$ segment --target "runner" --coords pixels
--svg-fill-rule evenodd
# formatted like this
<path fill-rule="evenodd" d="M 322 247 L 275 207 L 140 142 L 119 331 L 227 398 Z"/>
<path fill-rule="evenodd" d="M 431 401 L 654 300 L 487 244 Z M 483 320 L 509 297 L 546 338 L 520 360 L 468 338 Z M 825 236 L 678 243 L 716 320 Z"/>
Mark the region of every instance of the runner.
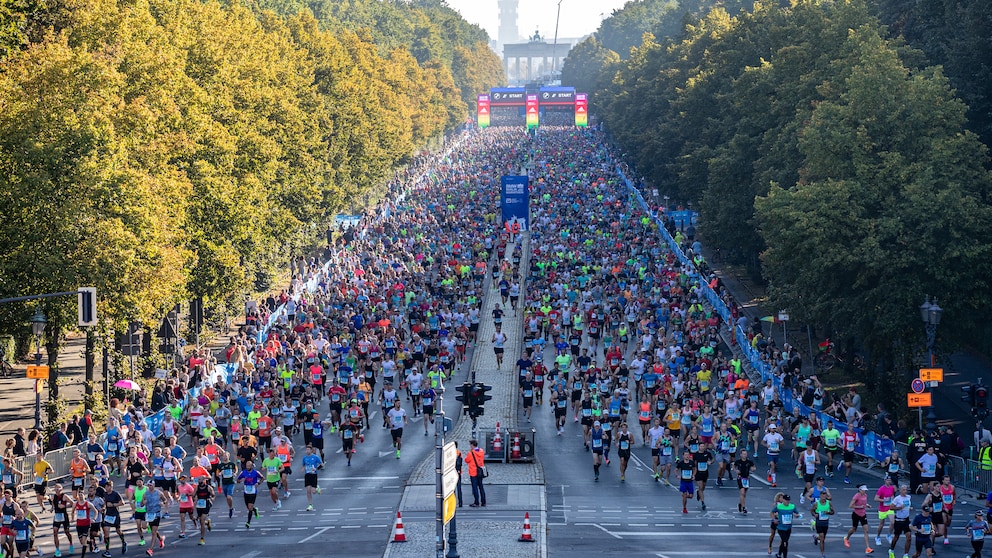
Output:
<path fill-rule="evenodd" d="M 594 421 L 590 436 L 592 448 L 592 452 L 594 475 L 594 481 L 599 482 L 599 473 L 603 452 L 603 443 L 604 433 L 602 429 L 600 421 Z"/>
<path fill-rule="evenodd" d="M 687 450 L 683 452 L 683 458 L 675 465 L 679 472 L 680 484 L 679 490 L 681 494 L 682 502 L 682 514 L 688 514 L 686 505 L 689 498 L 693 497 L 694 487 L 694 477 L 696 473 L 696 462 L 693 460 L 690 452 Z"/>
<path fill-rule="evenodd" d="M 84 498 L 77 499 L 73 506 L 73 514 L 75 519 L 76 533 L 81 545 L 81 556 L 85 557 L 89 548 L 88 539 L 90 532 L 92 519 L 97 513 L 97 511 L 91 502 Z M 70 547 L 70 554 L 73 552 Z"/>
<path fill-rule="evenodd" d="M 194 513 L 195 509 L 194 504 L 195 487 L 184 474 L 180 479 L 178 488 L 180 527 L 180 533 L 178 537 L 181 539 L 187 538 L 186 529 L 186 522 L 188 517 L 194 528 L 198 525 Z"/>
<path fill-rule="evenodd" d="M 780 503 L 784 502 L 784 493 L 780 492 L 775 494 L 770 514 L 771 518 L 770 527 L 770 533 L 768 541 L 768 547 L 767 552 L 768 556 L 771 556 L 773 552 L 772 548 L 778 528 L 778 519 L 776 513 L 777 508 Z"/>
<path fill-rule="evenodd" d="M 621 422 L 620 429 L 618 436 L 618 449 L 617 453 L 620 460 L 620 478 L 621 482 L 625 482 L 625 474 L 631 453 L 631 448 L 634 442 L 633 436 L 628 430 L 627 422 Z"/>
<path fill-rule="evenodd" d="M 832 478 L 834 475 L 834 459 L 840 448 L 839 444 L 841 439 L 841 435 L 840 431 L 836 429 L 833 420 L 828 420 L 826 429 L 821 432 L 821 438 L 824 443 L 824 450 L 827 456 L 827 463 L 824 468 L 828 477 Z"/>
<path fill-rule="evenodd" d="M 825 543 L 829 525 L 830 516 L 834 515 L 835 511 L 830 500 L 827 497 L 827 491 L 821 491 L 818 499 L 814 500 L 811 509 L 815 523 L 814 526 L 815 530 L 814 541 L 819 546 L 821 553 L 821 557 L 825 556 Z"/>
<path fill-rule="evenodd" d="M 849 507 L 852 511 L 851 516 L 851 527 L 844 537 L 843 541 L 845 547 L 850 548 L 850 537 L 856 533 L 859 527 L 862 529 L 865 541 L 865 554 L 871 554 L 875 551 L 869 546 L 869 530 L 867 518 L 867 510 L 871 509 L 867 501 L 867 485 L 861 484 L 849 503 Z"/>
<path fill-rule="evenodd" d="M 323 462 L 319 456 L 313 453 L 313 448 L 310 446 L 306 446 L 305 455 L 302 460 L 302 464 L 304 469 L 304 483 L 308 505 L 306 511 L 314 511 L 313 498 L 314 493 L 320 494 L 321 490 L 318 481 L 318 470 L 322 467 Z"/>
<path fill-rule="evenodd" d="M 153 479 L 148 486 L 148 491 L 146 495 L 145 509 L 146 521 L 149 527 L 151 534 L 152 546 L 144 552 L 151 557 L 154 553 L 153 548 L 157 540 L 159 549 L 164 549 L 165 537 L 159 532 L 159 528 L 162 517 L 162 505 L 163 501 L 166 497 L 162 489 L 158 487 Z"/>
<path fill-rule="evenodd" d="M 17 506 L 17 510 L 10 524 L 10 528 L 13 534 L 14 548 L 19 558 L 27 558 L 30 553 L 29 551 L 32 546 L 32 542 L 36 528 L 35 522 L 25 516 L 26 507 Z M 42 555 L 39 551 L 38 556 Z M 85 556 L 85 548 L 83 554 Z"/>
<path fill-rule="evenodd" d="M 974 518 L 966 524 L 965 529 L 974 551 L 968 558 L 981 558 L 985 536 L 992 533 L 989 524 L 986 520 L 984 511 L 979 510 L 974 513 Z"/>
<path fill-rule="evenodd" d="M 894 550 L 898 541 L 898 539 L 901 535 L 905 538 L 904 558 L 908 557 L 911 544 L 910 515 L 912 507 L 912 500 L 909 494 L 909 486 L 904 484 L 899 487 L 899 494 L 893 498 L 894 522 L 893 533 L 893 537 L 889 545 L 889 557 L 894 558 L 895 554 Z"/>
<path fill-rule="evenodd" d="M 772 512 L 772 517 L 776 522 L 776 531 L 780 538 L 780 544 L 775 558 L 787 558 L 789 542 L 794 521 L 797 517 L 795 505 L 791 503 L 791 497 L 787 494 L 783 494 L 780 501 Z M 771 547 L 769 547 L 769 554 L 771 554 Z"/>
<path fill-rule="evenodd" d="M 42 511 L 45 511 L 44 501 L 44 497 L 47 490 L 48 477 L 53 471 L 50 464 L 45 460 L 43 454 L 39 452 L 35 457 L 35 462 L 33 466 L 34 478 L 34 490 L 37 502 Z M 32 531 L 34 528 L 34 523 L 32 523 Z"/>
<path fill-rule="evenodd" d="M 769 463 L 768 474 L 768 482 L 772 483 L 772 487 L 777 487 L 777 481 L 776 468 L 779 458 L 781 450 L 781 446 L 784 441 L 784 437 L 778 432 L 778 428 L 776 424 L 772 423 L 767 426 L 767 432 L 763 438 L 762 443 L 767 450 L 767 455 Z"/>
<path fill-rule="evenodd" d="M 878 515 L 879 523 L 875 539 L 876 546 L 882 546 L 881 535 L 887 524 L 888 526 L 886 538 L 890 544 L 893 539 L 893 524 L 894 512 L 891 508 L 893 499 L 895 492 L 891 477 L 886 476 L 883 485 L 879 487 L 874 497 L 874 501 L 878 504 Z"/>
<path fill-rule="evenodd" d="M 843 461 L 842 465 L 845 470 L 845 477 L 844 482 L 847 484 L 851 483 L 849 479 L 855 457 L 855 450 L 860 440 L 860 435 L 855 431 L 855 427 L 852 423 L 848 423 L 848 429 L 842 434 L 843 454 Z"/>
<path fill-rule="evenodd" d="M 105 502 L 101 495 L 106 493 L 101 487 L 100 489 L 94 484 L 90 484 L 87 489 L 87 500 L 95 510 L 90 519 L 91 520 L 89 533 L 88 537 L 89 541 L 89 550 L 95 554 L 98 552 L 98 544 L 102 535 L 102 527 L 104 516 Z"/>
<path fill-rule="evenodd" d="M 947 535 L 951 528 L 954 507 L 957 502 L 956 495 L 956 488 L 951 484 L 949 475 L 944 475 L 939 488 L 941 497 L 943 515 L 942 520 L 938 526 L 938 535 L 943 537 L 943 545 L 949 545 L 950 543 Z"/>
<path fill-rule="evenodd" d="M 209 483 L 209 478 L 201 477 L 198 482 L 194 493 L 197 517 L 200 527 L 200 536 L 199 545 L 205 545 L 205 533 L 212 529 L 209 513 L 212 506 L 215 494 L 214 490 Z"/>
<path fill-rule="evenodd" d="M 56 550 L 54 555 L 58 558 L 62 556 L 59 538 L 60 530 L 64 533 L 69 542 L 69 555 L 74 554 L 73 538 L 70 529 L 70 520 L 68 508 L 74 505 L 74 501 L 63 492 L 63 486 L 57 483 L 54 488 L 54 494 L 50 497 L 53 513 L 53 537 Z"/>
<path fill-rule="evenodd" d="M 229 509 L 229 513 L 228 517 L 232 518 L 234 513 L 233 504 L 233 495 L 236 477 L 238 476 L 238 469 L 236 464 L 231 461 L 229 452 L 224 451 L 221 458 L 221 462 L 219 466 L 219 473 L 221 480 L 221 488 Z"/>
<path fill-rule="evenodd" d="M 923 505 L 920 513 L 914 519 L 910 527 L 915 534 L 916 548 L 913 558 L 919 558 L 925 549 L 927 558 L 932 558 L 933 554 L 933 525 L 931 517 L 931 509 L 929 505 Z"/>
<path fill-rule="evenodd" d="M 352 457 L 355 452 L 354 443 L 360 429 L 360 424 L 356 424 L 348 421 L 342 423 L 339 430 L 342 443 L 342 451 L 346 458 L 347 462 L 347 466 L 351 466 Z"/>
<path fill-rule="evenodd" d="M 131 505 L 134 512 L 133 519 L 135 520 L 139 537 L 139 546 L 145 546 L 146 542 L 144 536 L 147 528 L 146 515 L 146 496 L 149 489 L 145 484 L 143 476 L 135 478 L 129 477 L 128 481 L 136 483 L 131 487 L 130 494 Z"/>
<path fill-rule="evenodd" d="M 710 467 L 714 461 L 713 453 L 708 449 L 713 445 L 704 443 L 699 445 L 698 451 L 692 454 L 696 467 L 696 471 L 694 479 L 696 483 L 696 499 L 700 502 L 703 512 L 707 509 L 705 501 L 705 490 Z"/>
<path fill-rule="evenodd" d="M 408 423 L 406 410 L 401 408 L 401 402 L 397 399 L 393 401 L 393 408 L 388 411 L 387 418 L 391 427 L 391 432 L 392 444 L 396 451 L 396 458 L 399 459 L 402 445 L 402 438 L 404 426 Z"/>
<path fill-rule="evenodd" d="M 237 482 L 244 484 L 243 498 L 245 503 L 248 517 L 245 525 L 246 529 L 250 529 L 252 519 L 258 517 L 258 512 L 255 504 L 258 490 L 258 486 L 264 479 L 262 475 L 255 469 L 253 462 L 249 460 L 245 463 L 245 467 L 237 478 Z"/>
<path fill-rule="evenodd" d="M 111 546 L 110 541 L 110 529 L 113 528 L 120 539 L 121 543 L 121 553 L 123 554 L 127 552 L 128 545 L 121 527 L 120 507 L 125 503 L 120 494 L 115 490 L 113 481 L 108 480 L 104 488 L 104 505 L 105 505 L 102 529 L 103 530 L 104 548 L 103 557 L 108 558 L 112 555 L 110 551 Z"/>
<path fill-rule="evenodd" d="M 740 451 L 740 456 L 733 464 L 733 468 L 737 476 L 737 482 L 739 493 L 738 511 L 743 514 L 749 513 L 746 506 L 746 497 L 749 487 L 750 473 L 755 467 L 755 463 L 748 458 L 748 452 L 745 448 Z"/>
<path fill-rule="evenodd" d="M 268 448 L 268 457 L 262 461 L 262 468 L 264 472 L 271 499 L 274 505 L 273 511 L 277 511 L 283 507 L 279 498 L 278 489 L 280 482 L 280 473 L 283 467 L 282 461 L 276 456 L 276 452 L 274 448 Z"/>

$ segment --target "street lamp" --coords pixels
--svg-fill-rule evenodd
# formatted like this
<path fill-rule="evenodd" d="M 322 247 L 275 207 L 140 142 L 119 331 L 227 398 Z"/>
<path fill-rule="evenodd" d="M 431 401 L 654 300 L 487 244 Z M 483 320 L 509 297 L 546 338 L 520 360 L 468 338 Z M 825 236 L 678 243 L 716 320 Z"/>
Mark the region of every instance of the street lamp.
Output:
<path fill-rule="evenodd" d="M 927 347 L 929 355 L 929 366 L 935 365 L 935 359 L 933 349 L 935 341 L 936 329 L 940 322 L 943 310 L 938 306 L 936 297 L 931 301 L 929 295 L 927 295 L 923 304 L 919 307 L 922 320 L 926 328 L 927 342 Z"/>
<path fill-rule="evenodd" d="M 42 337 L 47 324 L 47 319 L 39 307 L 30 320 L 32 328 L 32 332 L 35 337 L 36 343 L 35 366 L 41 366 L 42 356 L 41 351 Z M 40 385 L 37 383 L 42 380 L 36 380 L 35 393 L 35 405 L 34 430 L 40 430 L 41 426 L 41 416 Z"/>
<path fill-rule="evenodd" d="M 557 62 L 557 58 L 556 54 L 557 48 L 558 33 L 560 16 L 561 4 L 563 0 L 559 0 L 557 4 L 557 10 L 555 30 L 552 53 L 552 65 L 551 78 L 552 84 L 555 80 L 555 75 Z"/>

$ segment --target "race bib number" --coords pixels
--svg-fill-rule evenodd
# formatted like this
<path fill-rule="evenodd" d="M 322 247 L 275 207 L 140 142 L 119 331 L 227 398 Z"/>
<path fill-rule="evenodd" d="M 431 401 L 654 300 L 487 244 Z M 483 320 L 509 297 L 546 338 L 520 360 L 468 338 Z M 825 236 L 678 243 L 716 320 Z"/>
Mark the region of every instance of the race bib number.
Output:
<path fill-rule="evenodd" d="M 256 494 L 258 488 L 254 485 L 245 485 L 244 493 L 250 495 Z"/>
<path fill-rule="evenodd" d="M 628 450 L 629 448 L 629 442 L 625 440 L 621 440 L 619 445 L 621 450 Z"/>
<path fill-rule="evenodd" d="M 793 522 L 793 517 L 792 513 L 784 513 L 780 514 L 780 520 L 783 525 L 791 525 Z"/>
<path fill-rule="evenodd" d="M 691 480 L 692 476 L 692 470 L 687 469 L 683 469 L 682 472 L 681 478 L 684 480 Z"/>
<path fill-rule="evenodd" d="M 741 478 L 740 480 L 742 489 L 743 488 L 749 488 L 749 478 Z"/>
<path fill-rule="evenodd" d="M 594 439 L 593 441 L 592 439 L 592 444 L 593 448 L 601 448 L 602 446 L 602 440 L 600 439 Z"/>
<path fill-rule="evenodd" d="M 205 509 L 207 506 L 207 500 L 205 499 L 198 499 L 196 502 L 196 507 L 200 509 Z"/>
<path fill-rule="evenodd" d="M 708 462 L 702 461 L 697 464 L 697 468 L 700 472 L 704 472 L 708 470 Z"/>

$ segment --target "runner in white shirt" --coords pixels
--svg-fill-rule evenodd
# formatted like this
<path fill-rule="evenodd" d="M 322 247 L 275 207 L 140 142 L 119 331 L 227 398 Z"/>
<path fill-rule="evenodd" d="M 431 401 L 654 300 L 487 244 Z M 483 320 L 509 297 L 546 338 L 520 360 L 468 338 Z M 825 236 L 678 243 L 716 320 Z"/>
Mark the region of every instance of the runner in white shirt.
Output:
<path fill-rule="evenodd" d="M 408 421 L 406 411 L 401 407 L 401 403 L 399 399 L 393 401 L 394 407 L 387 412 L 388 419 L 391 426 L 391 433 L 393 445 L 396 449 L 396 458 L 399 459 L 402 442 L 403 429 Z"/>

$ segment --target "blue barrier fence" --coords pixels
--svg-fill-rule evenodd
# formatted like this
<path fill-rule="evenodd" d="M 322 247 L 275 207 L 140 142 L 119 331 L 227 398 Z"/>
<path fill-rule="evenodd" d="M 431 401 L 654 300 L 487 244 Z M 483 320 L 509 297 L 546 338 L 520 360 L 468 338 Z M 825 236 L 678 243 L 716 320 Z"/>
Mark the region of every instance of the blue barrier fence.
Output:
<path fill-rule="evenodd" d="M 222 380 L 229 384 L 236 369 L 236 364 L 225 363 L 216 365 L 213 370 L 209 372 L 204 380 L 204 385 L 213 385 L 217 380 Z M 162 435 L 161 426 L 168 409 L 163 409 L 143 419 L 147 428 L 158 437 Z M 196 387 L 188 392 L 188 396 L 179 403 L 184 410 L 189 403 L 191 398 L 198 397 L 200 388 Z"/>
<path fill-rule="evenodd" d="M 750 365 L 760 376 L 762 383 L 770 379 L 780 395 L 786 413 L 793 414 L 797 409 L 802 416 L 815 416 L 822 427 L 829 420 L 833 421 L 836 429 L 843 432 L 849 428 L 846 424 L 833 417 L 804 405 L 791 388 L 784 388 L 780 379 L 772 373 L 772 366 L 761 358 L 761 354 L 751 346 L 744 331 L 732 323 L 730 310 L 716 292 L 703 280 L 695 266 L 665 228 L 663 221 L 653 214 L 641 194 L 634 186 L 633 182 L 626 177 L 618 165 L 615 169 L 626 185 L 631 196 L 636 199 L 641 209 L 649 215 L 658 228 L 661 237 L 685 268 L 697 292 L 703 297 L 725 322 L 734 327 L 734 333 L 737 345 Z M 855 427 L 855 432 L 859 433 L 859 443 L 854 453 L 881 461 L 888 457 L 894 449 L 894 440 L 879 438 L 874 432 Z"/>

